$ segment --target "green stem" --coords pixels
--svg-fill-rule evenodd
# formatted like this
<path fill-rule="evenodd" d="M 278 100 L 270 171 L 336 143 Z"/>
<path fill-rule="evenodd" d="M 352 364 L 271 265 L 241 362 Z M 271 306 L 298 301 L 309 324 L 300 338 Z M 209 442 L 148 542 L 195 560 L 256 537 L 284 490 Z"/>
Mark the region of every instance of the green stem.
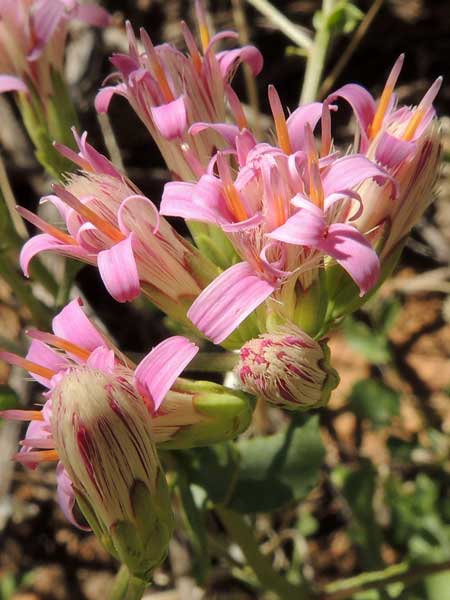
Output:
<path fill-rule="evenodd" d="M 300 104 L 304 104 L 312 102 L 316 100 L 321 82 L 324 68 L 325 61 L 331 37 L 331 33 L 328 21 L 329 16 L 334 7 L 335 0 L 323 0 L 320 23 L 315 36 L 312 48 L 308 52 L 305 74 L 300 99 Z"/>
<path fill-rule="evenodd" d="M 408 585 L 417 581 L 421 580 L 425 577 L 445 571 L 450 570 L 450 561 L 443 562 L 425 565 L 416 565 L 412 566 L 408 563 L 403 563 L 389 567 L 383 570 L 366 573 L 330 584 L 325 587 L 323 593 L 319 596 L 320 600 L 343 600 L 351 597 L 355 594 L 367 590 L 383 589 L 390 584 L 400 582 Z"/>
<path fill-rule="evenodd" d="M 236 365 L 239 359 L 239 354 L 231 352 L 200 352 L 191 362 L 186 369 L 187 372 L 197 371 L 210 372 L 225 373 L 231 371 Z"/>
<path fill-rule="evenodd" d="M 264 589 L 273 591 L 281 600 L 312 600 L 313 596 L 302 586 L 294 585 L 288 581 L 276 571 L 274 570 L 270 560 L 262 554 L 256 541 L 251 528 L 243 518 L 235 512 L 228 509 L 221 505 L 216 505 L 215 510 L 231 538 L 239 545 L 249 565 L 253 570 Z"/>
<path fill-rule="evenodd" d="M 141 600 L 147 584 L 143 581 L 136 578 L 131 575 L 128 569 L 125 565 L 121 565 L 114 582 L 113 587 L 109 596 L 109 600 Z"/>

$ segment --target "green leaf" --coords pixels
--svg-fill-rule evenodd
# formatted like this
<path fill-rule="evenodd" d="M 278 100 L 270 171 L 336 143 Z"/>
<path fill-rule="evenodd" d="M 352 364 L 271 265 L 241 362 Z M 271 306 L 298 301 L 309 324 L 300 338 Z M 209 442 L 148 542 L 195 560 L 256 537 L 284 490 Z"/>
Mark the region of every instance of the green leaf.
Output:
<path fill-rule="evenodd" d="M 325 452 L 320 435 L 318 417 L 296 416 L 286 431 L 272 436 L 254 438 L 250 440 L 242 440 L 235 444 L 221 444 L 184 453 L 179 459 L 185 466 L 190 481 L 204 488 L 213 503 L 221 503 L 238 512 L 249 513 L 264 511 L 272 511 L 305 498 L 318 481 L 319 475 Z"/>
<path fill-rule="evenodd" d="M 320 434 L 318 416 L 302 418 L 296 417 L 286 431 L 275 435 L 239 441 L 237 445 L 241 455 L 240 472 L 229 505 L 232 509 L 243 513 L 275 510 L 290 503 L 304 499 L 318 482 L 320 469 L 325 453 Z"/>
<path fill-rule="evenodd" d="M 349 398 L 349 407 L 356 416 L 362 419 L 369 419 L 375 428 L 381 428 L 390 424 L 393 417 L 399 415 L 400 411 L 400 394 L 380 381 L 370 379 L 366 379 L 357 382 L 353 388 Z"/>
<path fill-rule="evenodd" d="M 343 331 L 351 347 L 356 351 L 362 354 L 371 362 L 377 364 L 385 364 L 389 362 L 391 357 L 387 337 L 382 333 L 374 332 L 367 324 L 349 317 L 344 322 Z"/>

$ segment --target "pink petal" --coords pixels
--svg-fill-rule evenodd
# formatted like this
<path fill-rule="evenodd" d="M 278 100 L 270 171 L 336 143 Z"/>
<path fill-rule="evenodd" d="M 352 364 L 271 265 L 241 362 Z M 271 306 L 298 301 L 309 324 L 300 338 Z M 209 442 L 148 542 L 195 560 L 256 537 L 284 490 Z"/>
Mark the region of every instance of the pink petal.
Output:
<path fill-rule="evenodd" d="M 379 163 L 388 169 L 394 169 L 402 163 L 409 155 L 413 153 L 416 147 L 416 143 L 413 141 L 408 142 L 384 132 L 383 132 L 377 142 L 375 157 L 378 163 Z"/>
<path fill-rule="evenodd" d="M 178 377 L 197 353 L 199 349 L 196 345 L 183 336 L 174 336 L 159 344 L 140 362 L 135 371 L 135 385 L 139 392 L 148 402 L 153 413 L 157 412 L 164 398 Z"/>
<path fill-rule="evenodd" d="M 126 302 L 134 299 L 140 294 L 140 287 L 139 276 L 132 245 L 133 243 L 133 232 L 127 238 L 120 242 L 113 245 L 110 249 L 100 252 L 97 259 L 99 271 L 106 288 L 113 298 L 120 302 Z"/>
<path fill-rule="evenodd" d="M 287 120 L 288 131 L 292 149 L 293 152 L 305 149 L 305 126 L 308 122 L 313 132 L 322 115 L 322 103 L 318 102 L 314 102 L 299 107 L 293 112 Z"/>
<path fill-rule="evenodd" d="M 184 96 L 181 96 L 171 102 L 158 106 L 154 106 L 150 107 L 151 114 L 156 127 L 164 138 L 168 140 L 173 140 L 182 136 L 186 130 L 187 124 L 187 114 Z"/>
<path fill-rule="evenodd" d="M 189 134 L 194 136 L 207 129 L 211 129 L 218 133 L 228 144 L 234 148 L 236 145 L 236 139 L 239 135 L 240 131 L 236 125 L 217 123 L 196 122 L 189 129 Z"/>
<path fill-rule="evenodd" d="M 233 78 L 235 71 L 242 62 L 248 64 L 252 72 L 253 76 L 257 76 L 261 71 L 263 67 L 263 58 L 261 52 L 253 46 L 244 46 L 244 47 L 218 53 L 216 57 L 219 63 L 221 75 L 224 80 L 229 81 Z"/>
<path fill-rule="evenodd" d="M 222 230 L 228 233 L 234 233 L 257 227 L 265 220 L 264 216 L 260 213 L 257 213 L 245 220 L 241 222 L 221 224 Z"/>
<path fill-rule="evenodd" d="M 76 519 L 73 511 L 76 499 L 71 480 L 62 463 L 59 462 L 56 469 L 57 485 L 57 500 L 64 515 L 70 523 L 78 528 L 86 531 L 90 531 L 90 528 L 79 523 Z"/>
<path fill-rule="evenodd" d="M 177 216 L 189 220 L 196 220 L 216 224 L 224 224 L 232 221 L 232 217 L 227 210 L 223 193 L 223 185 L 219 179 L 211 175 L 205 175 L 200 178 L 199 182 L 195 184 L 184 182 L 170 182 L 165 185 L 160 206 L 160 214 L 168 216 Z"/>
<path fill-rule="evenodd" d="M 37 60 L 41 55 L 43 50 L 59 26 L 61 22 L 65 17 L 65 6 L 58 0 L 38 0 L 33 3 L 32 26 L 34 33 L 33 46 L 27 57 L 31 62 Z"/>
<path fill-rule="evenodd" d="M 0 75 L 0 93 L 8 92 L 13 91 L 18 91 L 27 92 L 28 90 L 27 86 L 22 80 L 17 77 L 10 75 Z"/>
<path fill-rule="evenodd" d="M 46 344 L 38 340 L 32 340 L 26 356 L 26 359 L 45 367 L 57 373 L 62 370 L 68 368 L 70 364 L 67 358 L 62 354 L 55 351 Z M 50 387 L 50 380 L 34 373 L 30 373 L 31 376 L 42 385 L 48 388 Z"/>
<path fill-rule="evenodd" d="M 85 262 L 92 262 L 92 258 L 90 254 L 78 246 L 66 244 L 60 241 L 48 234 L 39 234 L 29 239 L 21 249 L 19 263 L 26 277 L 29 277 L 29 264 L 34 256 L 41 252 L 53 251 L 64 256 L 72 257 Z"/>
<path fill-rule="evenodd" d="M 105 346 L 99 346 L 91 353 L 86 363 L 90 368 L 97 369 L 105 373 L 113 373 L 115 365 L 115 355 L 113 350 Z"/>
<path fill-rule="evenodd" d="M 357 230 L 353 226 L 346 224 L 334 224 L 329 227 L 327 236 L 322 241 L 319 248 L 336 260 L 350 275 L 360 289 L 360 296 L 364 295 L 368 291 L 377 283 L 380 273 L 380 263 L 377 255 L 365 237 Z"/>
<path fill-rule="evenodd" d="M 287 243 L 305 246 L 315 248 L 319 246 L 325 231 L 326 227 L 325 221 L 322 212 L 318 209 L 319 212 L 305 209 L 301 209 L 291 217 L 281 226 L 271 232 L 268 236 L 273 239 Z"/>
<path fill-rule="evenodd" d="M 383 169 L 367 158 L 362 155 L 350 155 L 337 160 L 328 167 L 322 179 L 323 188 L 326 196 L 342 190 L 348 190 L 357 186 L 367 179 L 372 178 L 380 185 L 387 181 L 391 181 L 394 191 L 394 195 L 396 195 L 396 183 L 393 177 Z"/>
<path fill-rule="evenodd" d="M 188 312 L 188 316 L 194 324 L 208 337 L 215 343 L 220 343 L 226 339 L 254 309 L 270 296 L 276 287 L 257 275 L 248 263 L 244 262 L 235 265 L 225 271 L 206 288 L 195 301 Z"/>
<path fill-rule="evenodd" d="M 375 101 L 369 92 L 364 88 L 356 84 L 347 84 L 337 90 L 328 96 L 326 100 L 327 103 L 332 103 L 336 98 L 341 98 L 348 102 L 350 105 L 360 126 L 363 139 L 366 140 L 369 127 L 371 124 L 375 115 L 376 109 L 376 105 Z"/>
<path fill-rule="evenodd" d="M 106 346 L 105 340 L 83 311 L 81 299 L 76 298 L 64 307 L 54 318 L 52 322 L 52 328 L 55 335 L 91 352 L 98 347 Z"/>
<path fill-rule="evenodd" d="M 103 8 L 95 4 L 78 4 L 75 9 L 71 12 L 71 16 L 92 26 L 104 28 L 111 24 L 111 15 Z"/>
<path fill-rule="evenodd" d="M 127 235 L 132 232 L 136 232 L 138 237 L 137 230 L 142 228 L 143 224 L 151 230 L 147 234 L 153 233 L 154 235 L 159 230 L 160 224 L 160 216 L 157 208 L 150 199 L 141 195 L 137 194 L 125 198 L 121 203 L 118 212 L 118 221 L 121 232 Z"/>
<path fill-rule="evenodd" d="M 123 84 L 119 84 L 114 86 L 108 86 L 100 89 L 95 98 L 95 108 L 98 113 L 107 113 L 113 96 L 116 94 L 125 96 L 127 91 L 127 87 Z"/>

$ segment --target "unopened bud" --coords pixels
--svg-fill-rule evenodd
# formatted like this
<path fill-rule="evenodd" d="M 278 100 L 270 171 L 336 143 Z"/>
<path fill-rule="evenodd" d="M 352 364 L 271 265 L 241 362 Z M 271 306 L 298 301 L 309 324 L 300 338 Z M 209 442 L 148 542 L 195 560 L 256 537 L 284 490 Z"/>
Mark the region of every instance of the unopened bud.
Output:
<path fill-rule="evenodd" d="M 94 531 L 108 550 L 129 568 L 134 576 L 147 581 L 153 569 L 164 560 L 173 528 L 173 520 L 167 484 L 158 457 L 152 435 L 151 422 L 147 408 L 132 386 L 124 378 L 106 374 L 98 370 L 80 367 L 65 373 L 52 392 L 52 434 L 59 456 L 71 479 L 79 506 Z"/>
<path fill-rule="evenodd" d="M 232 439 L 245 430 L 250 424 L 254 406 L 251 399 L 247 394 L 208 381 L 195 381 L 178 378 L 165 398 L 158 413 L 153 419 L 153 428 L 154 438 L 159 448 L 176 449 L 197 447 L 209 445 Z"/>
<path fill-rule="evenodd" d="M 239 362 L 235 370 L 241 382 L 243 389 L 265 399 L 269 403 L 291 410 L 307 410 L 324 406 L 328 401 L 332 390 L 337 386 L 339 379 L 337 373 L 329 363 L 329 350 L 325 341 L 317 342 L 295 326 L 279 328 L 249 341 L 241 349 Z"/>

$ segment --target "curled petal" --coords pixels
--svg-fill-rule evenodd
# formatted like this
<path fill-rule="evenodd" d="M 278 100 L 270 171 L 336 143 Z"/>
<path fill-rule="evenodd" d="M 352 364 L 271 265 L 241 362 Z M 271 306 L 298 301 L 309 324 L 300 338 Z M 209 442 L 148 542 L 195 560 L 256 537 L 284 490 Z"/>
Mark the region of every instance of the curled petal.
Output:
<path fill-rule="evenodd" d="M 80 298 L 76 298 L 64 307 L 54 318 L 52 322 L 52 328 L 55 335 L 68 341 L 86 350 L 92 351 L 99 347 L 106 345 L 104 338 L 88 318 L 82 308 L 82 303 Z"/>
<path fill-rule="evenodd" d="M 177 378 L 197 353 L 199 349 L 196 345 L 183 336 L 174 336 L 159 344 L 140 362 L 135 371 L 135 383 L 138 390 L 145 399 L 149 402 L 149 406 L 153 413 L 157 412 L 164 398 Z"/>
<path fill-rule="evenodd" d="M 276 286 L 258 276 L 248 263 L 243 262 L 235 265 L 225 271 L 206 288 L 195 301 L 188 312 L 188 316 L 194 324 L 208 337 L 215 343 L 220 343 L 228 337 L 240 324 L 246 317 L 271 295 Z"/>
<path fill-rule="evenodd" d="M 293 152 L 305 149 L 305 125 L 309 124 L 313 132 L 322 115 L 322 103 L 318 102 L 314 102 L 299 107 L 291 114 L 286 123 L 287 125 L 291 147 Z"/>
<path fill-rule="evenodd" d="M 327 236 L 320 242 L 320 249 L 333 258 L 348 272 L 360 289 L 360 296 L 364 295 L 368 291 L 375 285 L 379 278 L 380 272 L 380 265 L 378 256 L 364 236 L 356 229 L 352 226 L 347 224 L 334 224 L 329 227 Z"/>
<path fill-rule="evenodd" d="M 236 145 L 236 139 L 239 135 L 240 131 L 236 125 L 217 123 L 213 123 L 197 122 L 192 125 L 189 129 L 189 134 L 196 135 L 205 130 L 211 129 L 218 133 L 228 144 L 234 148 Z"/>
<path fill-rule="evenodd" d="M 263 58 L 261 52 L 254 46 L 249 45 L 244 47 L 218 53 L 216 56 L 219 63 L 220 71 L 223 79 L 229 81 L 232 79 L 237 69 L 241 63 L 245 63 L 249 65 L 253 76 L 257 76 L 261 71 L 263 67 Z"/>
<path fill-rule="evenodd" d="M 227 208 L 223 193 L 223 186 L 220 180 L 213 176 L 208 174 L 201 177 L 197 184 L 193 184 L 185 182 L 170 182 L 165 185 L 162 198 L 160 209 L 161 214 L 168 216 L 176 216 L 191 220 L 196 220 L 220 225 L 232 222 L 232 218 Z"/>
<path fill-rule="evenodd" d="M 133 250 L 133 232 L 126 239 L 113 245 L 110 249 L 100 252 L 97 259 L 99 271 L 106 288 L 113 298 L 120 302 L 126 302 L 134 299 L 140 294 L 140 286 L 138 270 Z"/>
<path fill-rule="evenodd" d="M 337 160 L 328 167 L 322 179 L 323 188 L 326 196 L 341 190 L 348 190 L 357 186 L 367 179 L 374 179 L 379 185 L 383 184 L 387 181 L 391 182 L 393 189 L 393 195 L 397 196 L 397 184 L 394 178 L 386 171 L 367 158 L 361 155 L 351 155 Z"/>
<path fill-rule="evenodd" d="M 292 216 L 281 226 L 271 232 L 268 237 L 280 241 L 287 243 L 315 248 L 319 246 L 326 228 L 324 217 L 321 210 L 313 205 L 313 211 L 305 208 L 300 210 Z"/>
<path fill-rule="evenodd" d="M 254 228 L 258 226 L 264 222 L 264 216 L 260 213 L 256 213 L 247 219 L 234 223 L 228 223 L 221 225 L 222 229 L 228 233 L 234 233 Z"/>
<path fill-rule="evenodd" d="M 148 226 L 153 234 L 157 233 L 160 227 L 160 215 L 157 208 L 150 199 L 142 195 L 137 194 L 129 196 L 123 200 L 119 208 L 118 215 L 118 221 L 121 232 L 127 235 L 134 231 L 139 239 L 138 231 L 143 225 Z"/>
<path fill-rule="evenodd" d="M 173 140 L 182 136 L 186 129 L 187 125 L 187 114 L 184 96 L 181 96 L 166 104 L 159 106 L 152 106 L 150 109 L 152 117 L 156 127 L 164 138 L 168 140 Z"/>
<path fill-rule="evenodd" d="M 360 127 L 364 143 L 366 143 L 369 128 L 375 115 L 376 107 L 375 101 L 369 92 L 364 88 L 356 84 L 347 84 L 337 90 L 327 97 L 326 102 L 330 103 L 339 98 L 343 99 L 349 103 L 354 113 Z"/>
<path fill-rule="evenodd" d="M 92 256 L 85 250 L 75 245 L 66 244 L 60 241 L 48 234 L 39 234 L 29 239 L 22 248 L 20 255 L 20 265 L 25 276 L 29 277 L 29 264 L 34 256 L 41 252 L 53 251 L 59 254 L 80 260 L 85 262 L 92 263 Z"/>
<path fill-rule="evenodd" d="M 127 88 L 125 84 L 119 84 L 114 86 L 108 86 L 100 89 L 96 96 L 95 101 L 95 108 L 98 113 L 107 113 L 113 96 L 116 94 L 126 96 Z"/>
<path fill-rule="evenodd" d="M 27 92 L 28 90 L 27 86 L 22 80 L 17 77 L 10 75 L 0 75 L 0 93 L 8 92 L 12 91 Z"/>

